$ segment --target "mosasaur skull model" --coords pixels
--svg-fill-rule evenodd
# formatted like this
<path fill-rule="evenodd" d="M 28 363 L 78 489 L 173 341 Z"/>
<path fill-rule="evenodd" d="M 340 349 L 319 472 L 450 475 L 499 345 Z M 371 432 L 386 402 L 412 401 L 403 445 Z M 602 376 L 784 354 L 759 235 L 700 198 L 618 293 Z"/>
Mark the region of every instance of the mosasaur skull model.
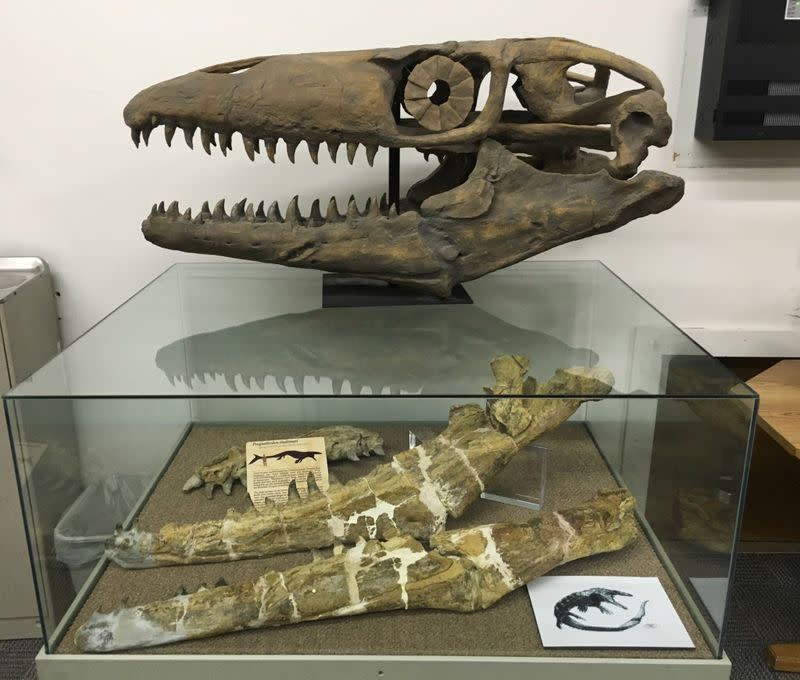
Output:
<path fill-rule="evenodd" d="M 324 215 L 317 199 L 304 217 L 296 196 L 282 214 L 277 204 L 237 202 L 228 215 L 221 200 L 212 212 L 207 202 L 193 219 L 189 209 L 181 215 L 177 203 L 155 205 L 142 226 L 147 240 L 167 248 L 360 275 L 446 296 L 456 283 L 471 280 L 561 244 L 618 228 L 636 218 L 668 209 L 683 196 L 683 180 L 662 172 L 637 171 L 651 145 L 665 146 L 672 131 L 661 82 L 649 69 L 618 55 L 567 39 L 548 38 L 469 42 L 315 54 L 263 56 L 208 67 L 149 87 L 131 99 L 123 114 L 137 145 L 163 124 L 168 145 L 179 126 L 191 147 L 198 127 L 204 150 L 217 145 L 224 155 L 238 132 L 250 159 L 262 148 L 273 161 L 278 140 L 284 139 L 290 161 L 303 140 L 314 162 L 324 142 L 334 160 L 342 143 L 351 164 L 361 144 L 371 164 L 379 147 L 412 148 L 439 158 L 440 165 L 430 176 L 414 185 L 398 205 L 371 198 L 361 210 L 352 198 L 343 215 L 332 198 Z M 635 88 L 611 96 L 607 93 L 612 71 L 635 83 Z M 523 110 L 503 110 L 510 81 Z M 478 88 L 489 77 L 486 103 L 478 110 Z M 392 110 L 400 103 L 411 117 L 397 119 Z M 575 66 L 591 66 L 591 76 Z"/>

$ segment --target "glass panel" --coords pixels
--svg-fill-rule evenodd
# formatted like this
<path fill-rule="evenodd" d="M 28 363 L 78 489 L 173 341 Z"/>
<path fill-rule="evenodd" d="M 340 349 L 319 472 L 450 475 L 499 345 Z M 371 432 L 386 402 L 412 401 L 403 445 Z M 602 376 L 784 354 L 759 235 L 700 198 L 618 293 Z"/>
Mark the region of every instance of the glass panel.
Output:
<path fill-rule="evenodd" d="M 481 396 L 482 386 L 492 383 L 487 359 L 506 352 L 531 357 L 533 377 L 546 380 L 557 367 L 600 364 L 615 373 L 615 395 L 665 395 L 668 387 L 696 396 L 722 396 L 729 374 L 679 330 L 601 264 L 593 262 L 540 262 L 519 264 L 466 285 L 475 304 L 321 309 L 321 274 L 265 265 L 233 264 L 176 265 L 84 335 L 38 373 L 12 390 L 12 396 L 221 396 L 380 395 Z M 678 344 L 683 351 L 717 367 L 673 388 L 659 380 L 661 364 Z"/>
<path fill-rule="evenodd" d="M 149 493 L 190 424 L 189 404 L 186 400 L 94 399 L 29 399 L 5 401 L 7 416 L 11 425 L 13 450 L 22 493 L 23 506 L 38 592 L 41 619 L 46 642 L 50 644 L 73 604 L 83 596 L 82 589 L 102 561 L 105 538 L 112 534 L 116 524 L 130 525 L 136 511 Z"/>
<path fill-rule="evenodd" d="M 743 506 L 751 442 L 755 401 L 751 399 L 693 399 L 662 398 L 653 400 L 630 400 L 625 403 L 625 418 L 614 422 L 612 408 L 621 403 L 609 401 L 588 404 L 586 424 L 609 466 L 620 481 L 636 498 L 641 520 L 668 571 L 681 586 L 682 594 L 693 606 L 695 616 L 700 621 L 715 655 L 722 653 L 724 620 L 738 535 L 739 515 Z"/>

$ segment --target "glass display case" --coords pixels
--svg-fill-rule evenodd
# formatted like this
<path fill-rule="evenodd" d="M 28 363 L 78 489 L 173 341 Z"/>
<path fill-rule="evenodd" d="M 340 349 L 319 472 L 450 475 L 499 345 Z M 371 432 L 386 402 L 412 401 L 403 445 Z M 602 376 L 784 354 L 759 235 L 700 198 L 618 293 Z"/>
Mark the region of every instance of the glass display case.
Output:
<path fill-rule="evenodd" d="M 239 677 L 259 677 L 307 663 L 298 677 L 406 672 L 440 677 L 443 662 L 467 677 L 503 663 L 503 677 L 527 676 L 533 663 L 581 678 L 592 660 L 619 679 L 685 670 L 687 677 L 727 677 L 723 632 L 750 455 L 758 397 L 600 262 L 537 261 L 520 264 L 465 285 L 473 304 L 322 308 L 322 274 L 265 265 L 195 264 L 171 267 L 4 397 L 46 644 L 38 658 L 40 678 L 92 677 L 111 672 L 115 663 L 194 663 L 201 655 L 209 664 L 192 667 L 192 677 L 212 677 L 236 659 Z M 385 454 L 330 462 L 330 471 L 341 484 L 363 476 L 410 447 L 412 436 L 423 444 L 446 426 L 452 406 L 513 398 L 574 404 L 572 415 L 543 433 L 503 468 L 461 516 L 447 518 L 447 530 L 494 522 L 527 522 L 538 514 L 580 504 L 601 489 L 624 487 L 636 498 L 638 539 L 631 548 L 562 565 L 554 573 L 658 577 L 691 638 L 694 649 L 543 648 L 525 588 L 517 589 L 490 608 L 470 613 L 424 610 L 378 613 L 227 634 L 109 655 L 84 654 L 75 644 L 76 631 L 93 614 L 191 592 L 221 579 L 233 584 L 310 561 L 309 551 L 243 560 L 128 570 L 110 561 L 103 549 L 116 528 L 153 532 L 166 525 L 225 518 L 230 507 L 244 512 L 251 504 L 242 484 L 184 491 L 188 479 L 218 455 L 247 442 L 299 436 L 318 427 L 345 423 L 379 433 Z M 490 363 L 499 355 L 522 355 L 530 360 L 529 374 L 541 386 L 560 370 L 578 366 L 611 372 L 614 387 L 606 394 L 511 389 L 488 396 L 484 389 L 495 384 Z"/>

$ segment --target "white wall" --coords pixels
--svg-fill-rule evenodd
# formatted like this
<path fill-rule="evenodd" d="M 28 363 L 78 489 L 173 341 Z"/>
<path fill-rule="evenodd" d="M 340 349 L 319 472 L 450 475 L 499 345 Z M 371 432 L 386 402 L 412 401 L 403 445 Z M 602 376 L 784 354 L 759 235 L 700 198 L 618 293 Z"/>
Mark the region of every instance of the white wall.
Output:
<path fill-rule="evenodd" d="M 0 161 L 0 254 L 37 254 L 49 261 L 57 280 L 65 341 L 71 341 L 173 261 L 188 261 L 194 256 L 158 249 L 143 240 L 138 227 L 153 201 L 177 199 L 196 210 L 204 199 L 278 198 L 282 206 L 297 192 L 305 210 L 314 197 L 346 199 L 353 190 L 362 198 L 384 190 L 386 151 L 380 152 L 374 170 L 360 156 L 356 166 L 332 165 L 323 152 L 315 169 L 301 147 L 294 167 L 279 149 L 281 162 L 274 167 L 261 157 L 252 165 L 242 152 L 238 136 L 229 158 L 188 151 L 178 133 L 170 150 L 163 142 L 163 128 L 154 132 L 150 149 L 135 151 L 121 117 L 122 107 L 137 90 L 156 81 L 214 63 L 260 54 L 330 50 L 478 38 L 564 35 L 605 47 L 645 63 L 662 76 L 674 114 L 680 88 L 687 6 L 683 0 L 574 0 L 568 4 L 542 0 L 492 0 L 379 2 L 364 0 L 218 3 L 139 0 L 135 3 L 7 1 L 0 8 L 0 54 L 3 62 Z M 800 169 L 776 170 L 681 169 L 687 181 L 687 198 L 670 212 L 636 222 L 614 233 L 563 246 L 543 257 L 602 259 L 683 327 L 719 353 L 728 353 L 732 340 L 742 354 L 769 353 L 800 345 L 800 266 Z M 425 167 L 415 152 L 404 152 L 404 178 L 421 175 Z M 672 169 L 672 148 L 653 152 L 648 167 Z"/>

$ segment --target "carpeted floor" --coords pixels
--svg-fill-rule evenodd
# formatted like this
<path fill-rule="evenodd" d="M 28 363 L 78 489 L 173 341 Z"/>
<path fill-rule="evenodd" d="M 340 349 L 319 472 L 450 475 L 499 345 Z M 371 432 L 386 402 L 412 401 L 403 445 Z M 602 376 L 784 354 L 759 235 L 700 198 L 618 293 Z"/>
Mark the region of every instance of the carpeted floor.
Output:
<path fill-rule="evenodd" d="M 34 665 L 34 659 L 42 643 L 40 639 L 21 639 L 19 640 L 0 640 L 0 680 L 36 680 L 37 676 Z"/>
<path fill-rule="evenodd" d="M 800 642 L 800 554 L 741 554 L 738 560 L 725 648 L 733 663 L 732 680 L 798 680 L 800 675 L 789 673 L 776 673 L 769 668 L 765 660 L 765 650 L 768 644 L 784 642 Z"/>

